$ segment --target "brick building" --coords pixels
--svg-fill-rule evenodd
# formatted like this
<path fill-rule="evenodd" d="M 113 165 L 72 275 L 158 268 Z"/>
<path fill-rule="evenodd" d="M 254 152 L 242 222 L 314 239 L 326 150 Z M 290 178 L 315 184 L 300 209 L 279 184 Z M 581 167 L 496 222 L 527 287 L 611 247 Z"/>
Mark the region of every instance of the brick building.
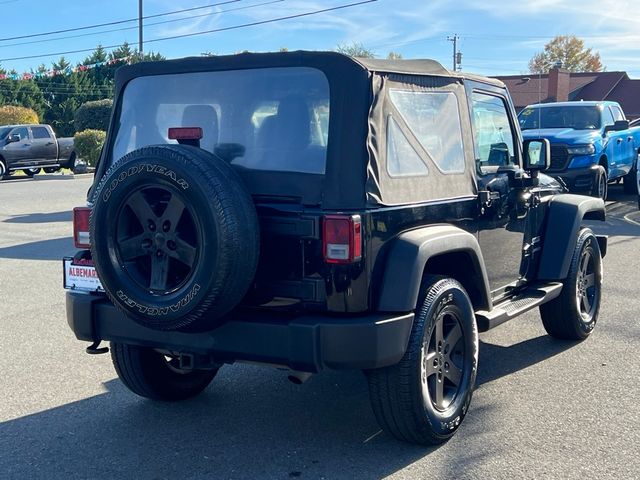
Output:
<path fill-rule="evenodd" d="M 504 82 L 508 89 L 518 112 L 529 104 L 562 101 L 592 100 L 596 101 L 605 100 L 619 102 L 626 114 L 628 119 L 632 120 L 640 117 L 640 80 L 630 79 L 626 72 L 609 72 L 573 73 L 561 68 L 552 68 L 548 74 L 541 75 L 535 74 L 495 77 Z"/>

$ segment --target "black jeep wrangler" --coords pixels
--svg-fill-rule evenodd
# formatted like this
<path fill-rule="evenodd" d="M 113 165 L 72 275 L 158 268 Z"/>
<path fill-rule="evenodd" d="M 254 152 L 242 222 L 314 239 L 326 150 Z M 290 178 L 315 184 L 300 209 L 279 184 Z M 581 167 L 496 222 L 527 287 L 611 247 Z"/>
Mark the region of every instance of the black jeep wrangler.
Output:
<path fill-rule="evenodd" d="M 399 439 L 422 444 L 443 442 L 453 435 L 468 411 L 477 371 L 479 334 L 538 306 L 547 332 L 557 338 L 585 339 L 598 321 L 606 239 L 583 227 L 584 220 L 605 220 L 604 202 L 599 199 L 563 193 L 563 187 L 540 172 L 550 164 L 548 140 L 523 140 L 508 92 L 500 81 L 448 71 L 431 60 L 388 61 L 357 59 L 329 52 L 293 52 L 184 59 L 127 66 L 118 71 L 114 114 L 87 207 L 74 210 L 74 238 L 81 252 L 65 261 L 67 320 L 78 339 L 93 342 L 87 352 L 101 354 L 100 341 L 110 341 L 112 360 L 122 382 L 136 394 L 156 400 L 182 400 L 205 390 L 222 365 L 235 362 L 256 362 L 287 369 L 295 382 L 326 369 L 361 369 L 367 374 L 373 410 L 382 428 Z"/>

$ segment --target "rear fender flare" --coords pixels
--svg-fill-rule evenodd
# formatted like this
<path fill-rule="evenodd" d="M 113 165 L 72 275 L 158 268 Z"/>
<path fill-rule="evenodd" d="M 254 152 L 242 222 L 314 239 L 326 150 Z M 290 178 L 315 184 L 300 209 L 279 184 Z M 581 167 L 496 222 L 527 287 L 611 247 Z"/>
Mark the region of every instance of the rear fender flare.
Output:
<path fill-rule="evenodd" d="M 567 277 L 570 264 L 580 229 L 584 219 L 605 221 L 606 216 L 604 200 L 598 198 L 571 194 L 561 194 L 553 197 L 549 202 L 542 252 L 538 272 L 538 280 L 562 280 Z M 606 238 L 601 236 L 598 240 L 600 245 L 604 242 L 605 249 L 601 248 L 603 257 L 606 252 Z"/>
<path fill-rule="evenodd" d="M 413 311 L 416 307 L 425 270 L 430 259 L 453 253 L 461 253 L 468 257 L 469 265 L 465 270 L 464 279 L 456 278 L 464 285 L 473 285 L 476 295 L 471 294 L 475 309 L 491 309 L 492 305 L 488 280 L 481 251 L 476 237 L 470 233 L 452 225 L 440 225 L 421 228 L 402 233 L 395 241 L 388 255 L 378 303 L 378 311 L 401 312 Z M 444 272 L 425 272 L 438 274 Z"/>

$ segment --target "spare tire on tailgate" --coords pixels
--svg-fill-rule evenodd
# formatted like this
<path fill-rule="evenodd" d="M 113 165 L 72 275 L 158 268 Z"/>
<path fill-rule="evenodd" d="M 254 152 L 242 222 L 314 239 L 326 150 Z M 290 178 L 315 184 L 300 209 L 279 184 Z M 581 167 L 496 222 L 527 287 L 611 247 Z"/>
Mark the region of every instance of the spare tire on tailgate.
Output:
<path fill-rule="evenodd" d="M 93 197 L 93 208 L 90 221 L 91 249 L 96 270 L 111 301 L 131 318 L 146 327 L 163 330 L 202 330 L 214 327 L 222 317 L 240 302 L 254 279 L 259 253 L 259 230 L 256 212 L 251 198 L 238 175 L 229 164 L 210 153 L 194 147 L 178 145 L 157 145 L 135 150 L 117 161 L 102 178 Z"/>

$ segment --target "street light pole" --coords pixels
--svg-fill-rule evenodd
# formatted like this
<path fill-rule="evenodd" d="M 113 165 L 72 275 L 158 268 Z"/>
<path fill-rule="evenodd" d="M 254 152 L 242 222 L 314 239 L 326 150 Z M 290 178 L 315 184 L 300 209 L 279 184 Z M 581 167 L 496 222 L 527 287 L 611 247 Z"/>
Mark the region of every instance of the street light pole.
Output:
<path fill-rule="evenodd" d="M 141 55 L 143 52 L 143 0 L 138 0 L 139 12 L 139 17 L 138 21 L 139 25 L 138 24 L 139 30 L 139 44 L 138 49 Z"/>

